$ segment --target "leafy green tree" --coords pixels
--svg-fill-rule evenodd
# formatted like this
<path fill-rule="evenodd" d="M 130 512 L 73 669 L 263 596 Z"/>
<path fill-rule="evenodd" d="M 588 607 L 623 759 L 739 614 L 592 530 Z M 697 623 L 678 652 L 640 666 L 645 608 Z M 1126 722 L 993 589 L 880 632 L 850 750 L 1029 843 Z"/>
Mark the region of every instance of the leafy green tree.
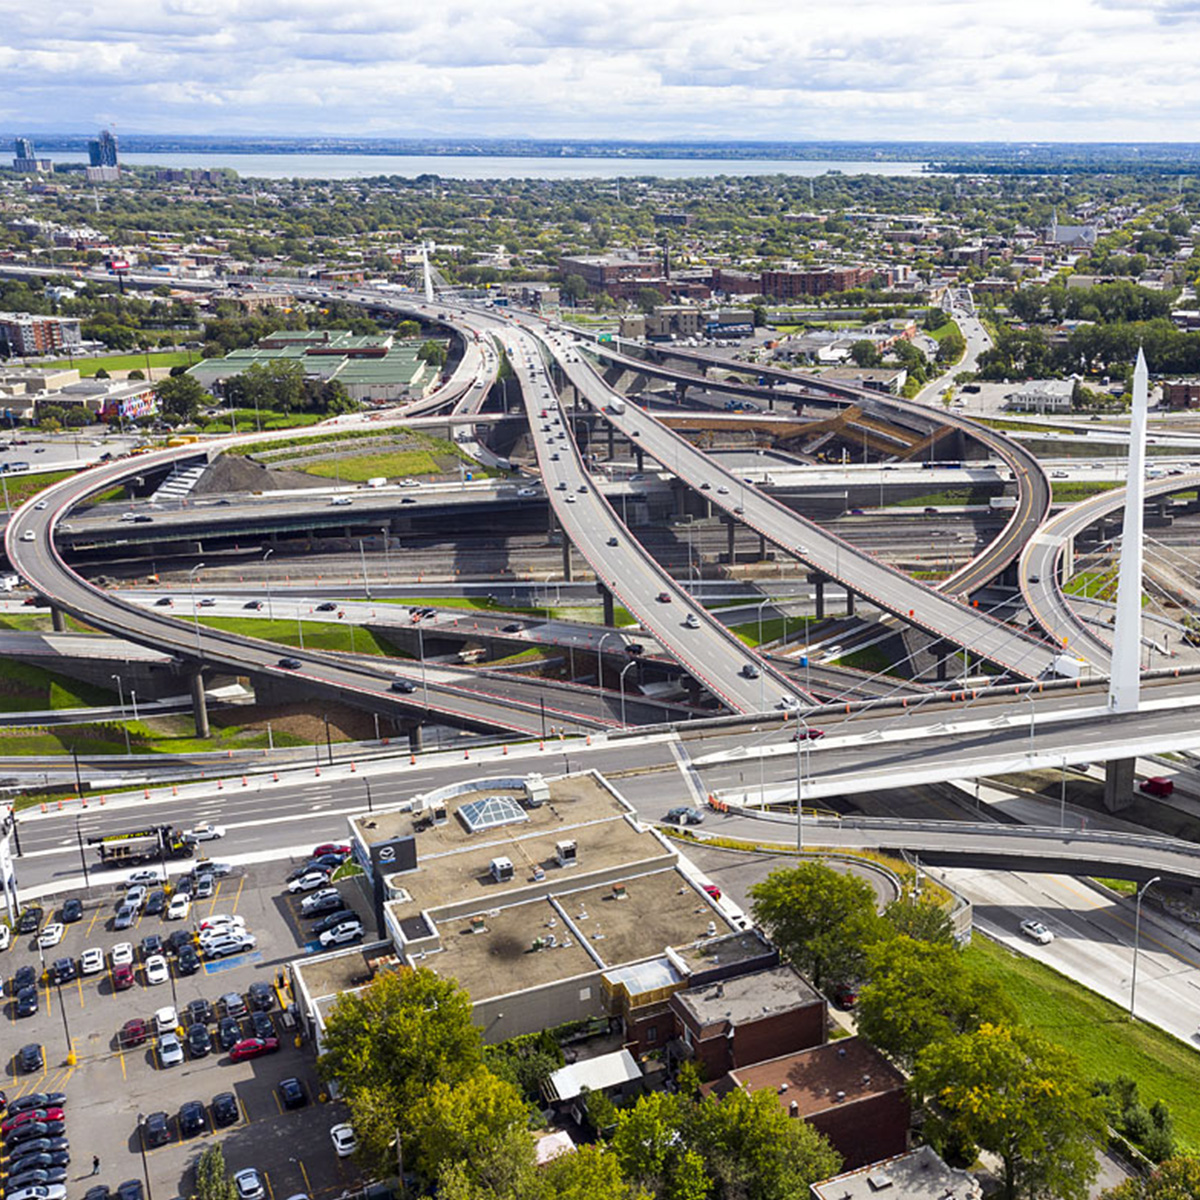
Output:
<path fill-rule="evenodd" d="M 1161 1164 L 1151 1175 L 1135 1177 L 1101 1193 L 1101 1200 L 1197 1200 L 1200 1196 L 1200 1158 L 1189 1155 L 1171 1158 Z"/>
<path fill-rule="evenodd" d="M 658 1197 L 676 1196 L 676 1181 L 685 1190 L 693 1184 L 694 1165 L 686 1160 L 687 1148 L 681 1137 L 682 1103 L 677 1096 L 660 1092 L 653 1092 L 639 1098 L 633 1106 L 618 1112 L 617 1125 L 610 1143 L 626 1180 Z"/>
<path fill-rule="evenodd" d="M 237 1200 L 236 1188 L 228 1175 L 222 1149 L 219 1144 L 213 1144 L 206 1148 L 197 1161 L 195 1170 L 196 1180 L 196 1200 Z"/>
<path fill-rule="evenodd" d="M 938 363 L 948 364 L 956 362 L 965 354 L 967 348 L 965 338 L 957 329 L 952 329 L 943 336 L 939 342 L 936 357 Z"/>
<path fill-rule="evenodd" d="M 918 1058 L 910 1085 L 915 1094 L 928 1100 L 931 1114 L 928 1128 L 934 1140 L 972 1143 L 1001 1157 L 1004 1195 L 1007 1200 L 1085 1200 L 1097 1171 L 1097 1143 L 1103 1143 L 1104 1125 L 1100 1102 L 1091 1095 L 1073 1056 L 1028 1029 L 986 1024 L 975 1031 L 929 1045 Z"/>
<path fill-rule="evenodd" d="M 561 294 L 570 299 L 573 304 L 577 304 L 588 296 L 588 285 L 582 276 L 573 273 L 567 275 L 563 281 L 560 290 Z"/>
<path fill-rule="evenodd" d="M 881 363 L 882 358 L 878 349 L 872 341 L 865 339 L 859 339 L 852 344 L 849 351 L 852 361 L 858 366 L 864 368 L 878 367 Z"/>
<path fill-rule="evenodd" d="M 710 1095 L 685 1110 L 683 1129 L 686 1140 L 703 1158 L 706 1174 L 715 1184 L 714 1196 L 720 1200 L 784 1200 L 808 1194 L 810 1184 L 837 1173 L 843 1160 L 824 1137 L 806 1122 L 790 1118 L 772 1091 L 749 1093 L 739 1089 L 719 1100 Z"/>
<path fill-rule="evenodd" d="M 423 343 L 417 353 L 417 359 L 434 366 L 442 366 L 446 361 L 448 356 L 446 347 L 443 343 L 430 339 Z"/>
<path fill-rule="evenodd" d="M 651 287 L 643 287 L 638 290 L 635 301 L 636 305 L 643 313 L 651 314 L 664 302 L 662 294 L 656 289 Z"/>
<path fill-rule="evenodd" d="M 420 336 L 421 330 L 419 322 L 412 320 L 406 320 L 401 322 L 396 329 L 396 337 L 400 339 L 414 338 Z"/>
<path fill-rule="evenodd" d="M 182 375 L 158 381 L 154 386 L 160 408 L 163 412 L 187 421 L 194 420 L 202 405 L 212 399 L 195 377 L 187 375 Z"/>
<path fill-rule="evenodd" d="M 919 898 L 901 898 L 893 901 L 885 907 L 883 917 L 896 933 L 903 934 L 920 941 L 950 945 L 953 941 L 953 926 L 948 910 L 936 899 L 925 893 Z"/>
<path fill-rule="evenodd" d="M 560 1156 L 546 1165 L 542 1172 L 547 1194 L 546 1200 L 630 1200 L 633 1193 L 622 1176 L 616 1155 L 596 1145 L 581 1145 L 574 1153 Z"/>
<path fill-rule="evenodd" d="M 852 875 L 840 873 L 821 863 L 810 862 L 772 872 L 766 879 L 750 888 L 754 917 L 780 949 L 817 987 L 858 977 L 864 965 L 865 947 L 886 933 L 875 911 L 875 894 L 868 883 Z"/>
<path fill-rule="evenodd" d="M 768 326 L 768 310 L 763 304 L 755 304 L 752 309 L 752 321 L 755 328 L 762 328 Z"/>
<path fill-rule="evenodd" d="M 995 1024 L 1016 1020 L 1015 1008 L 994 984 L 974 977 L 960 952 L 949 944 L 919 941 L 905 934 L 872 945 L 867 952 L 867 984 L 860 990 L 857 1011 L 858 1029 L 866 1038 L 908 1070 L 927 1046 L 979 1028 L 984 1022 Z"/>
<path fill-rule="evenodd" d="M 506 1143 L 511 1132 L 526 1129 L 528 1111 L 517 1089 L 481 1066 L 474 1073 L 454 1084 L 436 1081 L 424 1090 L 421 1096 L 405 1114 L 405 1143 L 406 1155 L 427 1179 L 437 1179 L 442 1168 L 458 1162 L 471 1167 L 479 1156 Z M 532 1143 L 525 1138 L 526 1151 L 532 1156 Z"/>

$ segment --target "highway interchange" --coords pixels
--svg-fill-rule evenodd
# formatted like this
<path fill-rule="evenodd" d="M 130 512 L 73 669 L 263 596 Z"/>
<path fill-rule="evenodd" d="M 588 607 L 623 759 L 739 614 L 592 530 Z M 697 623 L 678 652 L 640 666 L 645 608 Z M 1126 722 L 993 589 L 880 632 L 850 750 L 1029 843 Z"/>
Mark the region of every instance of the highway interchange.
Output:
<path fill-rule="evenodd" d="M 591 766 L 613 775 L 646 818 L 655 819 L 690 790 L 700 803 L 708 792 L 752 804 L 755 783 L 763 799 L 784 801 L 799 783 L 805 799 L 1045 765 L 1104 760 L 1118 744 L 1123 754 L 1198 747 L 1190 680 L 1164 678 L 1149 686 L 1144 711 L 1113 721 L 1092 694 L 1025 688 L 1009 701 L 985 692 L 936 697 L 937 715 L 927 718 L 892 705 L 845 714 L 813 711 L 798 684 L 740 644 L 636 543 L 591 476 L 567 425 L 554 382 L 565 378 L 591 408 L 716 507 L 887 611 L 1007 667 L 1015 678 L 1038 679 L 1063 636 L 1088 645 L 1087 657 L 1102 667 L 1107 644 L 1075 619 L 1058 589 L 1056 560 L 1065 539 L 1121 500 L 1119 493 L 1096 498 L 1088 521 L 1075 508 L 1031 538 L 1050 504 L 1044 471 L 1028 469 L 1028 455 L 1005 455 L 1019 484 L 1020 507 L 997 540 L 946 588 L 947 595 L 919 585 L 789 510 L 631 404 L 615 412 L 610 393 L 571 340 L 474 310 L 452 314 L 477 332 L 495 331 L 518 371 L 542 481 L 559 525 L 571 543 L 655 640 L 731 711 L 746 716 L 776 710 L 759 728 L 713 731 L 681 753 L 679 735 L 505 749 L 514 764 L 531 755 L 562 770 Z M 513 694 L 482 696 L 444 668 L 395 669 L 297 651 L 298 668 L 282 665 L 279 647 L 176 620 L 87 585 L 57 557 L 53 538 L 74 504 L 129 475 L 130 463 L 114 463 L 65 481 L 44 493 L 46 508 L 24 506 L 5 532 L 10 561 L 60 608 L 112 633 L 164 649 L 183 663 L 304 681 L 311 694 L 370 700 L 371 706 L 411 712 L 417 702 L 390 689 L 397 673 L 419 686 L 421 708 L 470 724 L 537 736 L 545 729 L 540 702 Z M 285 855 L 278 833 L 299 845 L 333 835 L 343 814 L 413 794 L 472 768 L 449 762 L 436 767 L 423 758 L 408 770 L 364 771 L 348 787 L 333 776 L 292 782 L 262 807 L 267 775 L 258 774 L 243 788 L 196 799 L 195 819 L 217 817 L 236 831 L 236 853 L 252 857 Z M 60 888 L 74 879 L 74 835 L 54 813 L 24 818 L 22 884 L 37 890 Z M 1017 632 L 956 599 L 1017 553 L 1024 600 L 1053 641 L 1040 641 Z M 418 411 L 479 412 L 499 360 L 488 340 L 468 334 L 463 362 L 451 383 Z M 624 714 L 609 694 L 593 695 L 590 713 L 554 692 L 546 707 L 556 725 L 583 732 L 620 725 Z M 85 830 L 111 827 L 135 807 L 139 818 L 177 812 L 179 800 L 154 797 L 73 814 Z M 780 727 L 779 718 L 803 701 L 805 719 L 826 726 L 826 739 L 806 746 L 798 781 L 790 724 Z M 823 844 L 918 846 L 917 831 L 900 829 L 891 837 L 816 826 Z M 1085 853 L 1143 878 L 1174 851 L 1143 847 L 1144 863 L 1131 869 L 1128 846 L 1112 853 L 1090 842 Z M 1011 907 L 1028 902 L 1029 881 L 1014 875 L 1011 884 L 987 884 L 997 896 L 1011 886 Z M 1187 948 L 1165 929 L 1155 936 L 1167 958 L 1186 958 Z M 729 833 L 764 836 L 750 817 L 727 818 Z M 1116 936 L 1110 902 L 1089 900 L 1082 908 L 1102 908 L 1106 936 Z M 945 844 L 979 842 L 979 831 L 939 832 Z M 143 471 L 180 456 L 178 450 L 138 459 Z M 984 916 L 984 928 L 1011 937 L 1012 921 Z M 490 486 L 445 497 L 448 503 L 470 503 Z M 1163 481 L 1155 490 L 1165 494 L 1197 479 Z M 1078 970 L 1097 970 L 1087 951 Z M 433 311 L 405 300 L 403 311 Z M 382 308 L 379 296 L 362 301 Z"/>

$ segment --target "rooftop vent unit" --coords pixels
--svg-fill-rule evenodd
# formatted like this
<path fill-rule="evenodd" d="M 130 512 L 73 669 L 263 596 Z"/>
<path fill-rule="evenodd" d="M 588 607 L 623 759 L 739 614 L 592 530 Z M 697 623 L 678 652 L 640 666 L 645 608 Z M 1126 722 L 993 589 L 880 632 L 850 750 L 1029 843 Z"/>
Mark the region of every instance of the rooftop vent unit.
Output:
<path fill-rule="evenodd" d="M 573 840 L 556 842 L 556 858 L 560 867 L 567 867 L 576 865 L 578 861 L 578 852 L 577 843 Z"/>
<path fill-rule="evenodd" d="M 437 826 L 446 824 L 448 819 L 448 811 L 445 801 L 437 801 L 433 805 L 430 811 L 430 815 L 433 825 Z"/>
<path fill-rule="evenodd" d="M 612 895 L 614 899 L 619 901 L 627 899 L 628 895 L 626 885 L 618 883 L 612 885 Z"/>
<path fill-rule="evenodd" d="M 514 869 L 512 861 L 507 857 L 498 857 L 491 860 L 490 867 L 490 872 L 494 880 L 499 883 L 511 881 L 514 875 Z"/>
<path fill-rule="evenodd" d="M 479 934 L 487 932 L 487 929 L 484 917 L 481 915 L 470 917 L 470 931 L 474 934 Z"/>

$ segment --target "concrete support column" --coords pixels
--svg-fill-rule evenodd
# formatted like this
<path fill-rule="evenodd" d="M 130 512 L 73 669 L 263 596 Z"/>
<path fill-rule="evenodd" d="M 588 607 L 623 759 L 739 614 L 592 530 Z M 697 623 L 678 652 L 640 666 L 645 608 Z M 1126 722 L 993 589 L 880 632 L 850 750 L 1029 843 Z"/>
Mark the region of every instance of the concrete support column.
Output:
<path fill-rule="evenodd" d="M 758 544 L 758 561 L 765 561 L 767 555 L 766 542 L 765 536 L 759 533 Z"/>
<path fill-rule="evenodd" d="M 52 629 L 56 632 L 63 633 L 67 631 L 65 615 L 61 609 L 56 606 L 51 606 Z"/>
<path fill-rule="evenodd" d="M 1059 586 L 1063 588 L 1074 573 L 1076 552 L 1075 535 L 1071 535 L 1064 541 L 1059 561 Z"/>
<path fill-rule="evenodd" d="M 193 710 L 195 733 L 198 738 L 209 738 L 210 730 L 202 668 L 198 668 L 189 675 L 189 689 Z"/>
<path fill-rule="evenodd" d="M 634 450 L 637 472 L 641 474 L 644 470 L 644 452 L 640 446 L 635 446 Z"/>
<path fill-rule="evenodd" d="M 815 615 L 817 620 L 823 620 L 825 616 L 825 580 L 823 576 L 817 578 L 815 582 L 816 593 L 815 594 Z"/>
<path fill-rule="evenodd" d="M 847 617 L 853 617 L 855 614 L 855 593 L 847 588 L 846 593 L 846 613 Z"/>
<path fill-rule="evenodd" d="M 727 551 L 728 561 L 731 566 L 735 563 L 735 523 L 731 520 L 726 524 L 727 532 Z"/>
<path fill-rule="evenodd" d="M 1104 802 L 1107 811 L 1116 812 L 1128 807 L 1133 800 L 1135 758 L 1108 760 L 1105 764 L 1105 779 Z"/>
<path fill-rule="evenodd" d="M 610 628 L 615 626 L 615 620 L 614 599 L 613 594 L 609 588 L 602 584 L 597 585 L 602 599 L 603 609 L 603 624 Z"/>
<path fill-rule="evenodd" d="M 573 582 L 573 570 L 571 552 L 571 543 L 564 531 L 562 543 L 562 553 L 563 575 L 565 582 Z"/>
<path fill-rule="evenodd" d="M 682 382 L 677 382 L 674 386 L 676 402 L 681 405 L 685 402 L 687 391 L 687 384 Z"/>
<path fill-rule="evenodd" d="M 672 484 L 676 497 L 676 512 L 679 517 L 687 516 L 688 488 L 676 479 Z"/>
<path fill-rule="evenodd" d="M 610 423 L 606 423 L 607 427 L 607 451 L 608 459 L 611 463 L 615 456 L 614 439 L 615 431 L 614 426 Z"/>
<path fill-rule="evenodd" d="M 408 736 L 410 752 L 415 754 L 422 750 L 423 736 L 423 726 L 419 723 L 415 723 L 409 726 L 408 732 Z"/>

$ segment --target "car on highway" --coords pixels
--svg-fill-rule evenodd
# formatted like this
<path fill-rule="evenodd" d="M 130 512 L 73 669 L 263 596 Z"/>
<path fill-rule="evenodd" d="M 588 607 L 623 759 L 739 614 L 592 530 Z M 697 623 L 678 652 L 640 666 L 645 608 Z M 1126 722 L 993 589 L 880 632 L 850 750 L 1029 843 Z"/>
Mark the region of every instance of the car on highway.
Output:
<path fill-rule="evenodd" d="M 243 606 L 244 610 L 257 611 L 263 610 L 264 602 L 256 598 L 245 603 Z"/>
<path fill-rule="evenodd" d="M 416 690 L 416 685 L 411 681 L 402 677 L 396 677 L 391 682 L 389 686 L 389 690 L 396 693 L 405 694 L 413 694 Z"/>
<path fill-rule="evenodd" d="M 687 614 L 683 623 L 685 628 L 692 629 L 696 629 L 700 627 L 700 623 L 698 618 L 695 613 L 690 613 Z"/>
<path fill-rule="evenodd" d="M 703 811 L 692 806 L 675 806 L 666 813 L 664 819 L 668 822 L 680 825 L 697 825 L 703 822 L 704 816 Z"/>
<path fill-rule="evenodd" d="M 323 612 L 337 611 L 338 606 L 335 602 L 329 601 L 316 605 L 316 611 Z"/>
<path fill-rule="evenodd" d="M 660 603 L 671 603 L 672 599 L 670 593 L 662 590 L 657 596 L 657 601 Z"/>
<path fill-rule="evenodd" d="M 279 1048 L 279 1043 L 277 1037 L 248 1037 L 234 1044 L 229 1053 L 231 1061 L 238 1062 L 259 1057 L 277 1052 Z"/>
<path fill-rule="evenodd" d="M 20 538 L 21 542 L 34 542 L 36 536 L 34 530 L 26 530 L 21 533 Z"/>
<path fill-rule="evenodd" d="M 163 596 L 154 601 L 154 605 L 158 607 L 173 607 L 173 598 Z"/>
<path fill-rule="evenodd" d="M 277 664 L 279 668 L 290 670 L 297 670 L 301 668 L 302 664 L 299 659 L 292 657 L 284 657 L 279 659 Z"/>
<path fill-rule="evenodd" d="M 170 1032 L 160 1035 L 158 1046 L 158 1054 L 160 1063 L 163 1068 L 167 1068 L 181 1064 L 184 1060 L 184 1053 L 183 1046 L 177 1034 Z"/>
<path fill-rule="evenodd" d="M 184 832 L 182 836 L 184 841 L 195 843 L 215 840 L 225 837 L 225 827 L 208 822 L 204 822 L 195 826 L 191 829 Z"/>
<path fill-rule="evenodd" d="M 803 728 L 792 734 L 791 742 L 798 742 L 810 740 L 819 740 L 825 736 L 825 731 L 817 728 Z"/>
<path fill-rule="evenodd" d="M 45 927 L 39 935 L 37 944 L 40 949 L 47 949 L 57 946 L 62 940 L 65 933 L 65 928 L 61 923 L 53 922 Z"/>
<path fill-rule="evenodd" d="M 1021 933 L 1040 945 L 1047 945 L 1053 941 L 1054 937 L 1053 932 L 1041 922 L 1028 918 L 1020 923 Z"/>

